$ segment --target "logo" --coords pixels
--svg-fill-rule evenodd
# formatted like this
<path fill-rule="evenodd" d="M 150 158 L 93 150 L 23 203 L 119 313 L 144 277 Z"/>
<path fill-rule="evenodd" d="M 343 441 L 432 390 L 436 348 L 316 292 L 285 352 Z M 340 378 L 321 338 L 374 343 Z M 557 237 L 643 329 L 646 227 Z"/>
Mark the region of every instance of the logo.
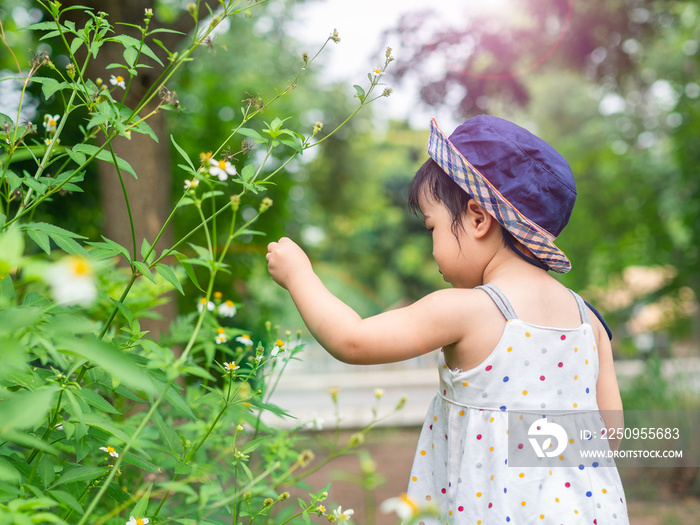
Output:
<path fill-rule="evenodd" d="M 529 441 L 538 457 L 554 457 L 559 455 L 566 449 L 567 443 L 567 434 L 563 427 L 556 423 L 548 422 L 546 416 L 530 424 L 528 432 L 528 436 L 548 436 L 540 445 L 538 441 L 535 437 L 529 437 Z M 556 439 L 556 448 L 552 450 L 552 436 Z"/>

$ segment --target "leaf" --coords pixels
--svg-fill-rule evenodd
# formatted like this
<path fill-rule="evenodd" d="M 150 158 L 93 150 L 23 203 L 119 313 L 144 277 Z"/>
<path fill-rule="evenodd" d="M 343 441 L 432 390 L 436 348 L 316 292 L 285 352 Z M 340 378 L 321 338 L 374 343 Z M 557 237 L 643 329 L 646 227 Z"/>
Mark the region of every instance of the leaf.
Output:
<path fill-rule="evenodd" d="M 88 387 L 85 387 L 77 391 L 77 395 L 89 404 L 103 412 L 117 415 L 122 414 L 114 407 L 103 397 L 98 393 Z"/>
<path fill-rule="evenodd" d="M 245 128 L 241 127 L 237 131 L 239 134 L 256 139 L 256 140 L 261 142 L 265 142 L 265 140 L 258 132 L 254 130 L 249 128 Z"/>
<path fill-rule="evenodd" d="M 79 339 L 74 337 L 68 337 L 58 341 L 56 345 L 61 353 L 77 355 L 98 365 L 107 373 L 118 378 L 124 383 L 138 390 L 153 394 L 159 393 L 146 372 L 134 359 L 131 355 L 123 353 L 107 343 L 85 337 Z"/>
<path fill-rule="evenodd" d="M 72 148 L 73 153 L 84 153 L 87 155 L 94 156 L 98 159 L 114 165 L 114 160 L 109 152 L 90 144 L 78 144 Z M 122 170 L 126 171 L 134 176 L 134 178 L 138 178 L 137 174 L 128 162 L 120 157 L 116 157 L 118 167 Z"/>
<path fill-rule="evenodd" d="M 136 268 L 140 274 L 147 278 L 155 284 L 156 283 L 155 279 L 152 274 L 150 268 L 144 263 L 140 261 L 133 261 L 132 263 Z"/>
<path fill-rule="evenodd" d="M 131 255 L 129 251 L 124 247 L 118 243 L 106 237 L 102 236 L 102 239 L 106 242 L 102 243 L 97 243 L 87 242 L 86 244 L 98 247 L 101 247 L 106 244 L 108 246 L 114 251 L 115 255 L 120 254 L 124 256 L 127 262 L 131 263 Z M 106 246 L 102 249 L 108 249 Z"/>
<path fill-rule="evenodd" d="M 175 431 L 172 426 L 167 425 L 160 413 L 156 410 L 153 414 L 152 419 L 155 423 L 161 435 L 168 450 L 175 456 L 179 456 L 182 449 L 182 444 L 177 433 Z"/>
<path fill-rule="evenodd" d="M 76 467 L 69 468 L 65 470 L 60 477 L 51 487 L 52 488 L 69 483 L 84 481 L 92 481 L 102 477 L 110 470 L 106 467 L 84 466 L 74 466 Z"/>
<path fill-rule="evenodd" d="M 243 167 L 240 173 L 241 177 L 246 181 L 250 181 L 250 180 L 255 174 L 255 169 L 254 165 L 250 164 L 247 164 L 247 165 Z"/>
<path fill-rule="evenodd" d="M 42 85 L 42 92 L 45 98 L 48 99 L 56 92 L 60 90 L 68 88 L 69 84 L 65 82 L 60 82 L 54 78 L 48 77 L 41 77 L 35 76 L 31 78 L 31 81 Z"/>
<path fill-rule="evenodd" d="M 122 314 L 129 324 L 129 326 L 132 326 L 134 322 L 134 317 L 131 311 L 126 305 L 119 301 L 111 297 L 109 298 L 112 302 L 118 309 Z"/>
<path fill-rule="evenodd" d="M 124 58 L 129 67 L 134 67 L 139 54 L 138 50 L 134 47 L 125 47 L 123 54 Z"/>
<path fill-rule="evenodd" d="M 146 517 L 147 511 L 147 507 L 150 496 L 151 491 L 153 484 L 151 483 L 148 487 L 131 512 L 130 515 L 137 519 L 139 518 Z"/>
<path fill-rule="evenodd" d="M 194 284 L 196 288 L 205 293 L 205 291 L 201 285 L 200 285 L 193 268 L 191 264 L 187 260 L 184 256 L 180 255 L 176 257 L 190 279 L 193 284 Z"/>
<path fill-rule="evenodd" d="M 366 95 L 364 90 L 361 86 L 357 85 L 352 86 L 354 87 L 356 91 L 356 95 L 359 99 L 361 102 L 365 100 L 364 99 Z"/>
<path fill-rule="evenodd" d="M 29 175 L 26 175 L 22 180 L 23 184 L 40 194 L 43 195 L 45 194 L 48 187 L 47 185 L 40 182 Z"/>
<path fill-rule="evenodd" d="M 186 161 L 188 165 L 192 170 L 192 171 L 196 171 L 194 166 L 191 161 L 189 157 L 182 147 L 177 144 L 173 135 L 170 135 L 170 137 L 171 141 L 184 160 Z"/>
<path fill-rule="evenodd" d="M 54 225 L 42 222 L 27 223 L 21 227 L 28 232 L 34 230 L 34 234 L 29 235 L 43 249 L 42 245 L 37 242 L 36 238 L 41 238 L 42 235 L 48 236 L 58 246 L 66 252 L 72 255 L 77 255 L 87 257 L 88 255 L 87 251 L 77 242 L 73 239 L 85 239 L 86 237 L 69 231 Z"/>
<path fill-rule="evenodd" d="M 198 419 L 197 418 L 189 406 L 189 405 L 175 387 L 176 386 L 171 385 L 168 389 L 165 394 L 165 398 L 172 406 L 183 414 L 189 417 L 194 420 Z"/>
<path fill-rule="evenodd" d="M 127 463 L 149 472 L 157 473 L 161 472 L 161 468 L 153 463 L 141 457 L 130 452 L 125 454 L 123 458 L 124 463 Z"/>
<path fill-rule="evenodd" d="M 73 495 L 68 492 L 60 490 L 51 490 L 46 493 L 59 503 L 66 506 L 80 515 L 84 514 L 84 510 L 78 501 Z"/>
<path fill-rule="evenodd" d="M 53 402 L 57 386 L 53 385 L 44 389 L 31 392 L 25 391 L 4 398 L 0 406 L 0 434 L 6 434 L 12 430 L 30 428 L 43 421 L 50 410 L 53 406 Z"/>
<path fill-rule="evenodd" d="M 156 265 L 156 272 L 167 281 L 171 284 L 183 295 L 185 295 L 184 291 L 174 271 L 167 265 L 161 263 Z"/>

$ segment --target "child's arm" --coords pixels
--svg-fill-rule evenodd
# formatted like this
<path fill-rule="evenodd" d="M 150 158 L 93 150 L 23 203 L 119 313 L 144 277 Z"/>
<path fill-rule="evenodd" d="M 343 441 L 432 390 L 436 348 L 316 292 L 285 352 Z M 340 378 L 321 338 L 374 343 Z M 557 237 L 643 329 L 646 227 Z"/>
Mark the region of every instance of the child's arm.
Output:
<path fill-rule="evenodd" d="M 399 361 L 420 355 L 458 341 L 463 337 L 464 323 L 454 322 L 455 312 L 459 315 L 467 315 L 464 306 L 457 307 L 458 302 L 454 295 L 455 290 L 440 290 L 407 307 L 389 311 L 363 320 L 355 311 L 332 294 L 314 272 L 308 258 L 301 248 L 287 237 L 268 245 L 268 269 L 273 279 L 280 285 L 288 290 L 310 332 L 328 352 L 341 361 L 354 364 L 373 364 Z"/>
<path fill-rule="evenodd" d="M 607 334 L 598 320 L 592 317 L 595 321 L 594 327 L 598 344 L 599 370 L 596 392 L 598 405 L 603 417 L 606 428 L 624 428 L 624 419 L 622 402 L 614 367 L 611 344 Z M 609 439 L 609 445 L 612 450 L 617 450 L 620 445 L 619 440 Z"/>

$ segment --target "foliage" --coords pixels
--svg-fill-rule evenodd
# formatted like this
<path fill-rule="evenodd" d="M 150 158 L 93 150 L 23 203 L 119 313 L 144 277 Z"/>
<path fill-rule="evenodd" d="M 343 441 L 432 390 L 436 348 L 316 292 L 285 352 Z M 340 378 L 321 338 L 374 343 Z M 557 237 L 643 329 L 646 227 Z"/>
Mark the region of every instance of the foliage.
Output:
<path fill-rule="evenodd" d="M 29 26 L 71 57 L 65 68 L 55 65 L 47 54 L 35 54 L 27 72 L 1 25 L 2 39 L 12 58 L 23 98 L 30 84 L 41 85 L 40 110 L 52 96 L 61 109 L 44 115 L 43 130 L 23 118 L 21 98 L 15 115 L 0 115 L 0 329 L 3 364 L 0 376 L 0 520 L 6 523 L 186 523 L 285 523 L 315 515 L 336 519 L 338 515 L 322 506 L 328 490 L 303 486 L 304 475 L 357 446 L 380 417 L 346 443 L 335 443 L 325 458 L 306 471 L 312 454 L 298 449 L 300 427 L 286 432 L 265 423 L 263 413 L 286 417 L 284 410 L 268 402 L 288 362 L 304 348 L 300 339 L 266 324 L 258 341 L 232 321 L 237 304 L 214 290 L 217 276 L 230 276 L 229 252 L 242 237 L 263 234 L 256 224 L 274 203 L 266 193 L 293 159 L 335 134 L 356 112 L 390 91 L 378 92 L 381 76 L 393 58 L 387 50 L 383 68 L 369 74 L 366 87 L 356 86 L 358 103 L 347 118 L 323 136 L 320 122 L 306 136 L 290 127 L 288 118 L 262 116 L 264 111 L 289 94 L 316 56 L 304 55 L 294 79 L 265 102 L 255 97 L 244 101 L 233 129 L 220 147 L 193 160 L 174 137 L 158 137 L 147 122 L 157 112 L 178 110 L 179 98 L 167 85 L 221 22 L 255 7 L 230 0 L 204 20 L 193 9 L 194 29 L 188 44 L 177 51 L 166 48 L 161 37 L 173 30 L 151 27 L 152 11 L 147 8 L 136 38 L 120 33 L 105 13 L 86 10 L 87 22 L 83 27 L 68 19 L 59 2 L 41 3 L 49 18 Z M 138 176 L 141 169 L 116 156 L 112 144 L 116 137 L 170 141 L 186 180 L 171 214 L 155 239 L 138 239 L 131 219 L 131 245 L 126 247 L 106 237 L 92 241 L 58 224 L 37 220 L 41 207 L 83 191 L 89 167 L 101 161 L 115 165 L 119 179 Z M 167 291 L 185 292 L 185 288 L 197 290 L 188 296 L 189 311 L 174 324 L 167 345 L 140 327 Z M 100 60 L 104 44 L 122 45 L 122 59 L 106 67 L 115 71 L 107 83 L 86 76 L 88 62 Z M 170 222 L 189 209 L 200 219 L 171 246 L 157 252 L 155 246 Z M 157 79 L 134 108 L 124 103 L 133 83 L 155 63 L 163 67 Z M 304 487 L 309 496 L 292 502 L 285 488 L 293 483 Z M 66 141 L 68 128 L 80 130 L 80 141 Z M 168 57 L 163 62 L 153 50 L 158 46 Z M 244 205 L 253 209 L 252 216 L 241 217 Z M 333 33 L 323 46 L 339 38 Z"/>

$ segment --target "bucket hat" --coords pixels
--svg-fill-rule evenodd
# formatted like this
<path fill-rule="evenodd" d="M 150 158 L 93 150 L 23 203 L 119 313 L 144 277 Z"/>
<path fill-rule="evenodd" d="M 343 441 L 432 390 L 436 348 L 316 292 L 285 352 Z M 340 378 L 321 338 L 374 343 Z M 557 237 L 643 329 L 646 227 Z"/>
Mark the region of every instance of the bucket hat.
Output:
<path fill-rule="evenodd" d="M 569 221 L 576 197 L 576 188 L 571 170 L 566 160 L 550 145 L 525 129 L 507 120 L 487 115 L 480 115 L 465 121 L 448 138 L 432 118 L 428 146 L 428 154 L 458 185 L 481 205 L 514 237 L 530 250 L 535 257 L 549 269 L 561 273 L 569 272 L 571 265 L 569 259 L 553 242 Z"/>

